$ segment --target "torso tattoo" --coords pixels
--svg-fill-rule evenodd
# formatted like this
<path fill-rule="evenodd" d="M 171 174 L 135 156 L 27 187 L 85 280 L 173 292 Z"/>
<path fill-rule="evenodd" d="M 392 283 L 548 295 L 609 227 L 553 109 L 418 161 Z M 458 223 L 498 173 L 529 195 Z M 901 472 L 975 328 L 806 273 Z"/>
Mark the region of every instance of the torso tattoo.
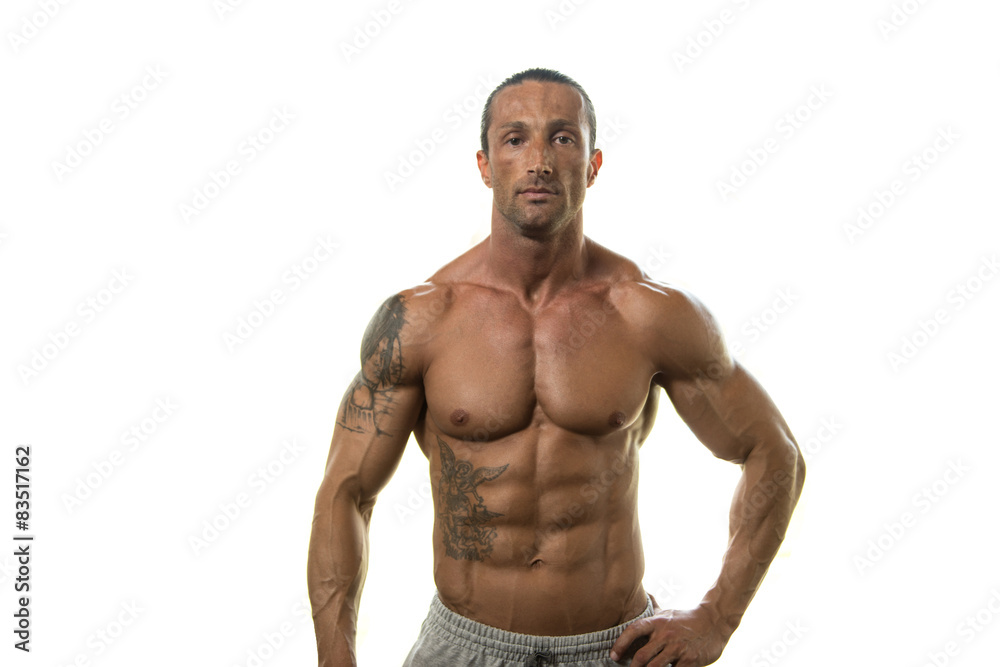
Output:
<path fill-rule="evenodd" d="M 438 487 L 438 511 L 446 555 L 459 560 L 481 561 L 491 553 L 497 532 L 490 524 L 491 520 L 504 515 L 488 510 L 476 489 L 480 484 L 496 479 L 507 469 L 509 464 L 497 467 L 484 467 L 476 468 L 467 460 L 456 460 L 455 454 L 443 439 L 437 436 L 441 461 L 441 474 Z"/>

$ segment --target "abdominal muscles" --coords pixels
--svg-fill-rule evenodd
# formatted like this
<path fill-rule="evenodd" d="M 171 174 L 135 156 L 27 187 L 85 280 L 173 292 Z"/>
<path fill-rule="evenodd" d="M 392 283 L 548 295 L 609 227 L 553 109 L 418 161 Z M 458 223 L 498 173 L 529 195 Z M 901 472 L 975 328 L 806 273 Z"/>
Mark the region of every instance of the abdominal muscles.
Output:
<path fill-rule="evenodd" d="M 602 630 L 632 619 L 647 606 L 641 583 L 644 567 L 637 515 L 638 443 L 628 429 L 600 437 L 583 436 L 552 428 L 534 428 L 488 443 L 459 442 L 430 434 L 431 465 L 436 515 L 434 528 L 435 580 L 443 604 L 464 616 L 504 630 L 536 635 L 571 635 Z"/>

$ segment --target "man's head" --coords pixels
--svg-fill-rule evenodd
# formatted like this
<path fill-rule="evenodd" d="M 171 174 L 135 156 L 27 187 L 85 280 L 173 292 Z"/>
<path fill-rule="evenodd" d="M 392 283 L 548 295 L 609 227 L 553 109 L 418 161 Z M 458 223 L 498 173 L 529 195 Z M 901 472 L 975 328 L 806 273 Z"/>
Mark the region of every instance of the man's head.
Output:
<path fill-rule="evenodd" d="M 602 152 L 595 148 L 596 126 L 594 109 L 589 97 L 575 81 L 553 70 L 533 69 L 514 75 L 506 80 L 491 93 L 484 108 L 481 140 L 484 148 L 476 153 L 482 179 L 494 192 L 495 219 L 508 222 L 522 235 L 541 238 L 552 236 L 580 214 L 586 190 L 594 181 L 602 162 Z"/>

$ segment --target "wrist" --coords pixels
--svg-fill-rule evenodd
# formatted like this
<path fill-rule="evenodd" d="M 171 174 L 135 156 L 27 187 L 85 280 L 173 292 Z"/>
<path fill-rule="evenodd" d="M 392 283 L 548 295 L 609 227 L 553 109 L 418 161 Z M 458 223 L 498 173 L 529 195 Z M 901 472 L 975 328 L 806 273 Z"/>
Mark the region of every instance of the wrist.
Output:
<path fill-rule="evenodd" d="M 698 606 L 699 611 L 706 615 L 713 627 L 727 640 L 731 637 L 741 622 L 744 610 L 736 610 L 724 604 L 723 600 L 712 597 L 710 593 Z"/>

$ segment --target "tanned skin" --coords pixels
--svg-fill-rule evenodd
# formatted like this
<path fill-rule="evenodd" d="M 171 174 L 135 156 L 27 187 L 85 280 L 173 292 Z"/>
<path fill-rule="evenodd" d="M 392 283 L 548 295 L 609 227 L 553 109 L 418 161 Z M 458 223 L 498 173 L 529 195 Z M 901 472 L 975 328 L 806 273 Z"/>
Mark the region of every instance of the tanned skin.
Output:
<path fill-rule="evenodd" d="M 527 81 L 503 89 L 494 99 L 488 154 L 476 154 L 482 179 L 494 194 L 490 236 L 437 272 L 426 283 L 393 296 L 377 311 L 362 340 L 361 369 L 340 405 L 325 474 L 316 501 L 307 572 L 321 665 L 354 665 L 357 612 L 367 567 L 368 527 L 376 497 L 395 471 L 411 432 L 429 462 L 434 504 L 434 577 L 442 603 L 459 614 L 496 628 L 536 635 L 567 635 L 603 630 L 633 618 L 645 610 L 644 564 L 637 509 L 639 450 L 652 426 L 662 388 L 683 420 L 714 455 L 743 467 L 731 509 L 730 540 L 719 578 L 695 610 L 663 610 L 626 628 L 611 651 L 611 660 L 631 658 L 633 666 L 701 667 L 716 662 L 743 616 L 783 538 L 804 480 L 804 462 L 789 428 L 764 390 L 728 353 L 717 321 L 692 295 L 649 279 L 631 262 L 583 236 L 582 203 L 602 164 L 602 152 L 592 149 L 581 94 L 564 84 Z"/>

